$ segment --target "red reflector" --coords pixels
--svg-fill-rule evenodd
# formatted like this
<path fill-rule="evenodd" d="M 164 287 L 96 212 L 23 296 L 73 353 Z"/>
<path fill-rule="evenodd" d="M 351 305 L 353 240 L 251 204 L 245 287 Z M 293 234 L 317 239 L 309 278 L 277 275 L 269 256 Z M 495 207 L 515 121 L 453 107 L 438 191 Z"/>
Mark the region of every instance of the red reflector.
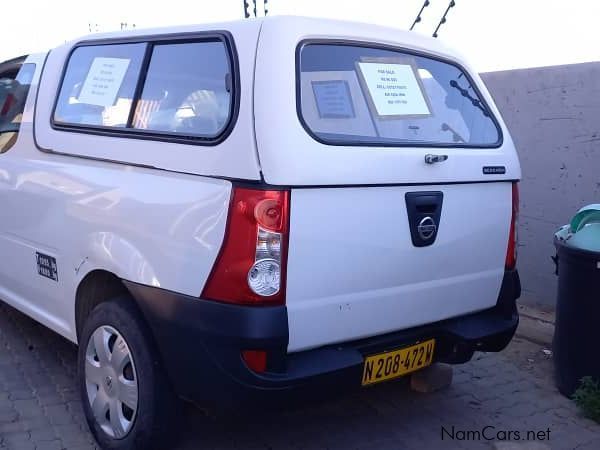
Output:
<path fill-rule="evenodd" d="M 266 351 L 260 350 L 243 350 L 242 353 L 242 357 L 248 367 L 255 372 L 259 373 L 263 373 L 266 371 L 267 363 L 267 355 Z"/>
<path fill-rule="evenodd" d="M 270 231 L 281 232 L 283 224 L 282 206 L 277 199 L 264 199 L 257 203 L 254 209 L 255 220 L 262 226 Z"/>
<path fill-rule="evenodd" d="M 512 211 L 510 229 L 509 238 L 505 263 L 505 269 L 512 270 L 516 267 L 517 257 L 517 251 L 518 239 L 517 232 L 519 208 L 519 190 L 518 185 L 516 182 L 512 184 Z"/>

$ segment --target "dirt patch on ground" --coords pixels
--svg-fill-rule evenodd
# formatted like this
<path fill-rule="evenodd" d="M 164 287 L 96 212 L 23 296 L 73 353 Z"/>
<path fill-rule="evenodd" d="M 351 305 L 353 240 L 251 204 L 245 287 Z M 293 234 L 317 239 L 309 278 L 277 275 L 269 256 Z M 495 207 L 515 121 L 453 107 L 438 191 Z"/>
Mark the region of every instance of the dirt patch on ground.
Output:
<path fill-rule="evenodd" d="M 553 371 L 553 362 L 551 348 L 549 345 L 543 345 L 539 343 L 533 342 L 521 336 L 517 335 L 513 339 L 507 348 L 500 354 L 504 357 L 508 359 L 520 369 L 529 373 L 534 377 L 545 384 L 554 384 Z"/>

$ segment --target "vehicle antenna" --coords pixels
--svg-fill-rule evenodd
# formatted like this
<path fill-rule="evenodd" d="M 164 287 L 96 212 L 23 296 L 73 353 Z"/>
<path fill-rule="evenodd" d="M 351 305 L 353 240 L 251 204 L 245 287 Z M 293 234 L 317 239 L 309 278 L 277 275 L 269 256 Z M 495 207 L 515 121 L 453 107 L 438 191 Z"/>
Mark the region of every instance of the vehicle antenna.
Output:
<path fill-rule="evenodd" d="M 440 28 L 442 24 L 446 23 L 446 18 L 449 11 L 449 10 L 455 6 L 455 0 L 451 0 L 443 15 L 434 32 L 432 36 L 435 38 L 439 37 L 438 36 L 438 31 Z"/>
<path fill-rule="evenodd" d="M 429 0 L 425 0 L 420 10 L 410 28 L 411 32 L 412 31 L 416 24 L 420 22 L 421 22 L 422 18 L 421 15 L 424 9 L 430 5 L 430 1 Z"/>

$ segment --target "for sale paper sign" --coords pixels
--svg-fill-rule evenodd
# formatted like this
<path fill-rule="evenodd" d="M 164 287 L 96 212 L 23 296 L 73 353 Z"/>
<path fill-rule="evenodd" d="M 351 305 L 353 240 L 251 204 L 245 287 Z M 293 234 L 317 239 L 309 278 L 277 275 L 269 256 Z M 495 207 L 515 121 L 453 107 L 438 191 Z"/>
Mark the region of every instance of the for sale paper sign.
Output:
<path fill-rule="evenodd" d="M 93 61 L 87 76 L 84 82 L 79 96 L 78 101 L 82 103 L 106 107 L 113 106 L 131 60 L 119 58 L 97 57 Z"/>
<path fill-rule="evenodd" d="M 417 79 L 418 75 L 412 64 L 400 63 L 366 62 L 358 62 L 357 65 L 359 69 L 363 84 L 368 92 L 370 99 L 370 106 L 379 117 L 386 118 L 399 118 L 415 116 L 429 116 L 431 112 L 421 84 Z"/>

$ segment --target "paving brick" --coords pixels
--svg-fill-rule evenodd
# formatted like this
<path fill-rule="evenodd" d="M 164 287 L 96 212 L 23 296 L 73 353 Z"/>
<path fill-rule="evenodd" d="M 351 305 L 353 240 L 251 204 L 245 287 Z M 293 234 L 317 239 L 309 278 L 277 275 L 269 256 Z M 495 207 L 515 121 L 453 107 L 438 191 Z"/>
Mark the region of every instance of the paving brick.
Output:
<path fill-rule="evenodd" d="M 15 447 L 21 444 L 31 443 L 30 437 L 30 433 L 27 431 L 18 430 L 20 431 L 14 431 L 2 432 L 3 445 L 4 445 L 10 448 Z"/>
<path fill-rule="evenodd" d="M 92 443 L 93 441 L 90 435 L 77 427 L 77 429 L 57 429 L 56 433 L 65 448 L 69 448 L 75 446 L 87 445 Z"/>
<path fill-rule="evenodd" d="M 596 450 L 600 449 L 600 435 L 596 438 L 578 447 L 577 446 L 577 450 Z"/>
<path fill-rule="evenodd" d="M 12 450 L 38 450 L 37 447 L 34 442 L 29 441 L 25 441 L 21 442 L 11 443 L 7 441 L 7 447 L 5 448 Z"/>
<path fill-rule="evenodd" d="M 32 399 L 34 398 L 34 394 L 31 389 L 27 389 L 21 390 L 16 389 L 11 391 L 10 392 L 10 399 L 13 400 L 21 400 Z"/>
<path fill-rule="evenodd" d="M 92 444 L 88 444 L 84 445 L 76 445 L 71 447 L 70 446 L 68 450 L 94 450 L 100 448 Z"/>
<path fill-rule="evenodd" d="M 16 376 L 11 378 L 4 381 L 3 386 L 4 389 L 10 392 L 21 390 L 25 390 L 29 388 L 29 387 L 21 375 L 14 375 Z"/>
<path fill-rule="evenodd" d="M 7 410 L 9 409 L 5 410 L 1 410 L 0 413 L 0 423 L 12 422 L 18 419 L 18 413 L 13 409 Z"/>
<path fill-rule="evenodd" d="M 23 418 L 27 418 L 38 417 L 44 414 L 39 404 L 36 399 L 27 399 L 25 400 L 14 400 L 13 405 L 14 409 L 19 413 L 19 417 Z"/>
<path fill-rule="evenodd" d="M 41 444 L 37 444 L 36 446 L 36 450 L 64 450 L 65 448 L 60 440 L 56 439 L 52 440 L 44 440 Z"/>
<path fill-rule="evenodd" d="M 551 448 L 548 444 L 539 442 L 494 442 L 491 447 L 496 450 L 550 450 Z"/>
<path fill-rule="evenodd" d="M 61 404 L 59 405 L 54 405 L 48 406 L 43 408 L 47 417 L 49 418 L 52 425 L 60 425 L 71 424 L 73 420 L 72 416 L 69 412 L 65 404 Z"/>
<path fill-rule="evenodd" d="M 50 393 L 36 394 L 36 399 L 40 407 L 55 406 L 60 405 L 64 405 L 65 403 L 64 399 L 56 392 Z"/>
<path fill-rule="evenodd" d="M 46 426 L 30 430 L 30 438 L 32 441 L 37 443 L 44 442 L 44 445 L 46 445 L 46 442 L 56 440 L 58 437 L 56 433 L 52 427 L 48 422 Z"/>
<path fill-rule="evenodd" d="M 21 421 L 11 421 L 13 422 L 8 422 L 0 423 L 0 436 L 1 436 L 7 433 L 11 433 L 18 432 L 27 431 L 27 429 Z"/>

